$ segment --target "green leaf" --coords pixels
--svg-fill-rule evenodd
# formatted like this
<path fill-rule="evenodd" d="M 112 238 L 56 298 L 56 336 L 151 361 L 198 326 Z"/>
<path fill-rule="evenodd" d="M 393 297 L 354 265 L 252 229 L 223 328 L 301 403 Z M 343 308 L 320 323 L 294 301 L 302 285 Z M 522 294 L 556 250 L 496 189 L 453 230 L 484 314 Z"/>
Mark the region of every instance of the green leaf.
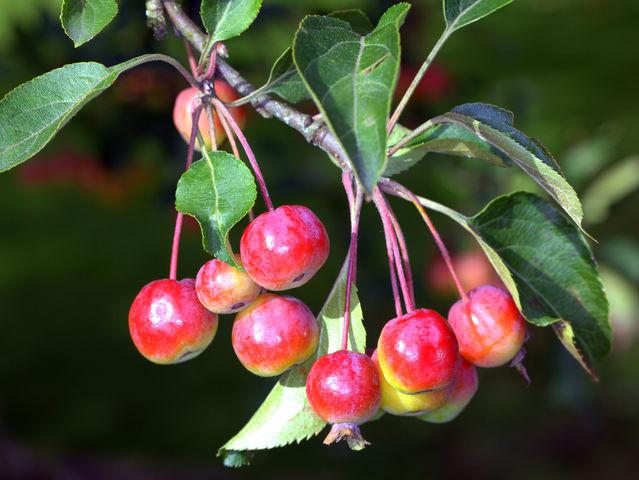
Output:
<path fill-rule="evenodd" d="M 0 172 L 8 170 L 27 160 L 41 150 L 55 135 L 82 107 L 109 87 L 122 72 L 137 65 L 158 58 L 153 55 L 145 55 L 111 67 L 94 62 L 69 64 L 40 76 L 15 88 L 0 101 Z"/>
<path fill-rule="evenodd" d="M 444 15 L 447 29 L 452 32 L 470 24 L 482 18 L 511 3 L 514 0 L 443 0 Z"/>
<path fill-rule="evenodd" d="M 347 258 L 332 289 L 317 319 L 320 329 L 320 340 L 317 352 L 303 364 L 290 370 L 282 375 L 263 403 L 244 427 L 217 452 L 222 457 L 231 464 L 237 466 L 248 464 L 247 452 L 285 446 L 292 443 L 298 443 L 318 434 L 325 427 L 325 422 L 313 412 L 306 398 L 305 386 L 307 374 L 316 359 L 323 355 L 340 350 L 348 263 Z M 349 348 L 359 352 L 365 352 L 366 334 L 362 321 L 362 312 L 355 288 L 351 292 L 351 317 L 349 341 Z"/>
<path fill-rule="evenodd" d="M 429 153 L 434 153 L 481 159 L 497 166 L 506 167 L 512 165 L 510 159 L 502 152 L 465 128 L 458 125 L 451 124 L 445 125 L 434 125 L 407 144 L 391 156 L 384 172 L 384 176 L 391 176 L 408 169 L 415 165 Z M 398 130 L 395 126 L 393 133 Z"/>
<path fill-rule="evenodd" d="M 60 17 L 61 23 L 66 34 L 74 41 L 75 48 L 89 41 L 111 22 L 118 12 L 118 6 L 115 0 L 63 0 Z"/>
<path fill-rule="evenodd" d="M 484 251 L 525 317 L 529 322 L 538 326 L 552 325 L 559 338 L 573 356 L 594 376 L 593 364 L 609 351 L 611 343 L 611 329 L 608 316 L 608 304 L 591 251 L 581 232 L 555 207 L 540 197 L 531 193 L 517 192 L 494 200 L 478 214 L 470 218 L 440 204 L 420 197 L 420 202 L 426 207 L 449 216 L 473 235 Z"/>
<path fill-rule="evenodd" d="M 228 241 L 228 235 L 232 227 L 244 217 L 256 202 L 256 185 L 252 174 L 244 163 L 229 153 L 221 151 L 204 152 L 204 158 L 193 163 L 178 181 L 176 192 L 176 210 L 195 217 L 201 227 L 204 247 L 206 251 L 230 265 L 239 267 Z"/>
<path fill-rule="evenodd" d="M 400 49 L 399 29 L 411 5 L 401 2 L 387 10 L 373 31 L 366 35 L 361 35 L 350 23 L 334 17 L 320 16 L 308 16 L 301 22 L 293 44 L 293 58 L 299 72 L 329 128 L 341 144 L 365 189 L 370 192 L 375 187 L 385 167 L 387 142 L 386 124 L 399 69 Z"/>
<path fill-rule="evenodd" d="M 292 49 L 289 47 L 279 56 L 272 67 L 268 78 L 264 85 L 263 85 L 250 94 L 235 101 L 228 104 L 230 107 L 239 106 L 248 103 L 265 94 L 273 93 L 290 103 L 298 103 L 311 97 L 294 64 L 292 54 Z M 347 22 L 352 26 L 354 30 L 361 34 L 366 34 L 370 32 L 373 27 L 367 16 L 360 10 L 355 9 L 333 12 L 329 16 L 341 19 Z"/>
<path fill-rule="evenodd" d="M 581 229 L 583 214 L 581 203 L 576 193 L 563 176 L 555 160 L 544 147 L 534 140 L 527 137 L 521 132 L 513 127 L 511 113 L 493 106 L 482 104 L 466 104 L 455 108 L 451 111 L 432 120 L 437 124 L 450 124 L 462 127 L 481 140 L 501 152 L 500 159 L 505 156 L 526 173 L 546 191 L 566 212 Z"/>
<path fill-rule="evenodd" d="M 203 51 L 202 56 L 203 60 L 208 60 L 211 50 L 215 42 L 221 42 L 241 35 L 253 22 L 257 16 L 261 7 L 262 0 L 202 0 L 200 10 L 200 14 L 203 23 L 209 35 L 209 39 L 207 45 Z"/>
<path fill-rule="evenodd" d="M 265 84 L 250 94 L 227 105 L 238 106 L 248 103 L 265 94 L 274 93 L 290 103 L 297 103 L 310 97 L 305 85 L 302 81 L 293 62 L 291 48 L 289 47 L 278 58 L 272 67 L 268 78 Z"/>

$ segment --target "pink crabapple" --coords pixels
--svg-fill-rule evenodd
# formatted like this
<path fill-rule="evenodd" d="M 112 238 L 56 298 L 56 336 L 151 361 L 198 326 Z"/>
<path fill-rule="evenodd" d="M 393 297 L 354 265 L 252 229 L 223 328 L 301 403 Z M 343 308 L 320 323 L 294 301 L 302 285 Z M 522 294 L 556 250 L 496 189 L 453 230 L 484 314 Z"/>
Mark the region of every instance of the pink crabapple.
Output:
<path fill-rule="evenodd" d="M 296 298 L 266 293 L 261 295 L 235 317 L 232 332 L 232 345 L 239 360 L 248 370 L 257 375 L 267 377 L 279 375 L 291 367 L 305 361 L 316 351 L 319 340 L 319 329 L 314 315 L 306 305 Z"/>
<path fill-rule="evenodd" d="M 267 289 L 276 291 L 290 289 L 304 284 L 311 279 L 327 259 L 330 249 L 330 242 L 324 226 L 311 210 L 303 206 L 285 205 L 259 215 L 248 226 L 242 235 L 240 252 L 243 266 L 257 284 Z"/>
<path fill-rule="evenodd" d="M 162 279 L 151 282 L 143 287 L 134 300 L 129 311 L 129 328 L 132 340 L 140 353 L 150 361 L 159 364 L 171 364 L 183 362 L 200 354 L 211 342 L 215 336 L 218 324 L 217 315 L 206 310 L 197 299 L 194 279 L 175 280 L 169 279 Z"/>
<path fill-rule="evenodd" d="M 384 326 L 380 335 L 377 349 L 378 361 L 385 378 L 391 386 L 403 393 L 412 394 L 428 391 L 444 389 L 452 382 L 460 362 L 458 343 L 452 329 L 441 315 L 431 309 L 419 309 L 391 320 Z"/>
<path fill-rule="evenodd" d="M 239 312 L 258 297 L 261 291 L 260 287 L 252 280 L 248 274 L 218 259 L 213 259 L 204 264 L 199 271 L 196 278 L 196 289 L 197 295 L 202 305 L 210 311 L 219 314 L 227 314 Z M 234 256 L 239 262 L 239 255 Z"/>
<path fill-rule="evenodd" d="M 307 397 L 313 411 L 321 418 L 333 426 L 324 443 L 329 444 L 345 438 L 352 449 L 362 449 L 367 443 L 361 436 L 358 426 L 372 419 L 378 413 L 381 399 L 380 380 L 373 360 L 365 354 L 343 350 L 321 356 L 312 366 L 307 377 L 306 388 Z"/>
<path fill-rule="evenodd" d="M 503 365 L 512 360 L 521 349 L 526 337 L 526 323 L 510 294 L 506 290 L 488 285 L 484 285 L 468 292 L 469 303 L 460 300 L 453 305 L 449 312 L 448 319 L 457 337 L 460 347 L 460 353 L 468 361 L 479 367 L 495 367 Z"/>
<path fill-rule="evenodd" d="M 440 408 L 419 417 L 422 420 L 432 423 L 445 423 L 453 420 L 464 410 L 475 394 L 478 388 L 479 382 L 476 368 L 469 361 L 463 360 L 461 364 L 454 381 L 449 388 L 450 395 L 448 399 Z"/>
<path fill-rule="evenodd" d="M 438 390 L 414 394 L 407 394 L 403 393 L 391 386 L 385 378 L 379 364 L 376 350 L 371 357 L 377 368 L 381 389 L 381 407 L 384 412 L 394 415 L 405 416 L 414 416 L 426 414 L 439 408 L 445 404 L 450 394 L 450 388 L 446 388 Z"/>
<path fill-rule="evenodd" d="M 176 128 L 187 143 L 190 138 L 193 123 L 192 116 L 195 105 L 194 101 L 198 98 L 199 92 L 197 88 L 191 87 L 181 91 L 176 98 L 173 113 L 173 120 Z M 216 80 L 214 84 L 216 93 L 219 99 L 225 102 L 231 102 L 239 98 L 238 94 L 227 83 L 222 80 Z M 206 148 L 211 149 L 212 145 L 208 120 L 206 112 L 203 110 L 199 118 L 198 127 L 203 137 Z M 216 142 L 218 146 L 225 140 L 226 136 L 224 129 L 218 117 L 217 113 L 213 110 L 213 116 Z M 229 109 L 232 116 L 241 129 L 245 122 L 245 112 L 243 107 L 235 107 Z M 200 149 L 197 141 L 196 143 L 196 150 Z"/>

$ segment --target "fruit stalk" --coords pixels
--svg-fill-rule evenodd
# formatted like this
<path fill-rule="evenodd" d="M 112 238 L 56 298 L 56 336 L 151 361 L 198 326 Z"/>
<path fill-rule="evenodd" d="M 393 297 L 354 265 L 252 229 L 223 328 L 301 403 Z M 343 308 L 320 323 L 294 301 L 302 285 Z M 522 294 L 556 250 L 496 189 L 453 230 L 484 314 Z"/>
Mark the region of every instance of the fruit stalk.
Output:
<path fill-rule="evenodd" d="M 345 291 L 345 298 L 344 321 L 342 336 L 342 350 L 348 350 L 348 337 L 350 325 L 350 319 L 351 311 L 350 307 L 351 295 L 351 289 L 356 280 L 357 249 L 359 222 L 363 198 L 363 194 L 360 187 L 356 184 L 356 193 L 353 195 L 353 184 L 351 175 L 345 172 L 342 175 L 342 182 L 348 198 L 350 214 L 351 230 L 351 236 L 349 250 L 349 257 L 348 268 Z"/>
<path fill-rule="evenodd" d="M 461 298 L 464 302 L 468 302 L 468 297 L 456 273 L 448 250 L 431 220 L 429 216 L 421 204 L 418 197 L 411 191 L 397 182 L 386 178 L 381 188 L 388 188 L 409 198 L 422 217 L 422 218 L 430 231 L 449 271 Z"/>
<path fill-rule="evenodd" d="M 183 221 L 183 212 L 177 212 L 172 245 L 169 278 L 172 280 L 176 280 L 177 276 L 177 272 L 180 240 Z M 192 126 L 191 133 L 188 145 L 185 167 L 185 172 L 189 168 L 193 160 L 195 146 L 195 142 L 198 131 L 197 127 L 203 106 L 199 105 L 193 110 L 192 119 Z"/>
<path fill-rule="evenodd" d="M 391 272 L 394 270 L 397 272 L 404 302 L 407 312 L 412 312 L 414 308 L 400 256 L 398 242 L 394 232 L 391 219 L 386 206 L 384 197 L 377 186 L 373 193 L 373 200 L 379 212 L 383 226 L 386 240 Z M 396 312 L 397 310 L 397 300 L 400 296 L 396 295 Z M 400 306 L 398 316 L 402 315 Z M 391 273 L 391 280 L 394 275 Z M 394 288 L 394 295 L 396 293 Z"/>
<path fill-rule="evenodd" d="M 267 209 L 270 211 L 274 210 L 267 187 L 255 156 L 246 138 L 242 133 L 241 129 L 224 104 L 218 98 L 210 98 L 216 109 L 221 115 L 225 117 L 228 123 L 240 142 L 248 158 L 254 173 Z"/>
<path fill-rule="evenodd" d="M 390 217 L 395 234 L 399 243 L 399 247 L 402 261 L 412 303 L 415 304 L 414 285 L 410 260 L 404 234 L 395 214 L 390 205 L 388 199 L 384 198 L 385 203 Z"/>

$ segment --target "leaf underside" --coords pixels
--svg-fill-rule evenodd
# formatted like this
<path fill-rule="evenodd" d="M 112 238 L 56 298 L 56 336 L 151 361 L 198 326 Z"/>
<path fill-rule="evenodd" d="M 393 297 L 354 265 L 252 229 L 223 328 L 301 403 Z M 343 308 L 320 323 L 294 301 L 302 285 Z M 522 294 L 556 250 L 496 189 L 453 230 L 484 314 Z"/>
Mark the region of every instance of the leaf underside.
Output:
<path fill-rule="evenodd" d="M 60 17 L 61 23 L 66 34 L 73 40 L 75 47 L 80 46 L 90 40 L 109 24 L 114 19 L 118 12 L 118 6 L 116 0 L 63 0 Z"/>

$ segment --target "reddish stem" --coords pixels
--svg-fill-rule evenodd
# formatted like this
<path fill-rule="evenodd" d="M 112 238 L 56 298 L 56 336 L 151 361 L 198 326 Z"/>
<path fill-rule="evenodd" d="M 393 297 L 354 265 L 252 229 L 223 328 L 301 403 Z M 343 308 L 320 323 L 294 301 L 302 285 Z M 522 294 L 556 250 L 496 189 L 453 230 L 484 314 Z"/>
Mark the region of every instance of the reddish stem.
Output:
<path fill-rule="evenodd" d="M 402 307 L 397 277 L 396 265 L 394 251 L 391 238 L 393 234 L 385 216 L 379 206 L 376 200 L 377 196 L 374 191 L 373 199 L 379 211 L 383 226 L 389 264 L 389 273 L 393 295 L 396 313 L 396 316 L 399 317 L 403 315 Z"/>
<path fill-rule="evenodd" d="M 173 280 L 177 280 L 177 273 L 179 250 L 183 220 L 183 216 L 182 212 L 177 212 L 172 245 L 170 264 L 169 278 Z M 192 115 L 192 127 L 188 145 L 186 162 L 185 167 L 186 171 L 192 163 L 195 149 L 195 141 L 198 131 L 197 127 L 202 109 L 202 105 L 199 105 L 194 108 Z"/>
<path fill-rule="evenodd" d="M 197 78 L 198 76 L 197 64 L 195 60 L 192 47 L 190 43 L 185 39 L 184 38 L 184 43 L 187 54 L 188 61 L 193 77 Z"/>
<path fill-rule="evenodd" d="M 412 303 L 415 304 L 414 285 L 410 260 L 404 234 L 393 210 L 387 198 L 384 198 L 385 204 L 391 220 L 394 231 L 398 241 L 404 270 L 409 289 L 410 297 Z"/>
<path fill-rule="evenodd" d="M 342 350 L 348 350 L 348 339 L 350 326 L 351 308 L 351 290 L 356 281 L 357 246 L 358 240 L 358 232 L 360 216 L 363 198 L 363 194 L 360 187 L 356 185 L 356 194 L 353 196 L 353 188 L 351 176 L 345 171 L 342 176 L 342 180 L 349 202 L 351 222 L 351 237 L 349 249 L 349 256 L 348 267 L 345 291 L 345 297 L 344 320 L 342 336 Z"/>
<path fill-rule="evenodd" d="M 213 47 L 211 53 L 210 59 L 207 70 L 202 78 L 206 80 L 212 79 L 215 73 L 216 68 L 217 52 L 217 41 Z"/>
<path fill-rule="evenodd" d="M 225 117 L 220 112 L 216 110 L 218 118 L 226 135 L 228 139 L 234 156 L 239 159 L 241 158 L 232 130 L 231 130 Z M 249 219 L 252 223 L 255 217 L 252 207 L 249 211 Z"/>
<path fill-rule="evenodd" d="M 218 150 L 216 133 L 213 115 L 212 108 L 211 104 L 207 102 L 206 109 L 207 120 L 208 120 L 209 135 L 211 139 L 211 150 L 214 151 Z"/>
<path fill-rule="evenodd" d="M 220 114 L 225 117 L 241 144 L 248 158 L 254 173 L 267 209 L 272 211 L 274 208 L 269 195 L 268 190 L 257 161 L 253 152 L 246 138 L 238 125 L 224 104 L 218 98 L 211 98 L 211 100 Z"/>
<path fill-rule="evenodd" d="M 404 270 L 401 260 L 398 243 L 392 224 L 388 210 L 386 207 L 386 201 L 380 189 L 377 186 L 373 193 L 374 202 L 378 209 L 384 225 L 385 234 L 390 240 L 394 260 L 405 305 L 407 312 L 412 312 L 414 308 Z"/>
<path fill-rule="evenodd" d="M 459 293 L 460 297 L 464 302 L 468 302 L 468 297 L 456 273 L 448 250 L 426 211 L 421 204 L 417 196 L 411 191 L 399 183 L 389 179 L 386 179 L 383 186 L 386 185 L 391 189 L 403 194 L 408 197 L 420 214 L 429 229 L 446 265 Z"/>

